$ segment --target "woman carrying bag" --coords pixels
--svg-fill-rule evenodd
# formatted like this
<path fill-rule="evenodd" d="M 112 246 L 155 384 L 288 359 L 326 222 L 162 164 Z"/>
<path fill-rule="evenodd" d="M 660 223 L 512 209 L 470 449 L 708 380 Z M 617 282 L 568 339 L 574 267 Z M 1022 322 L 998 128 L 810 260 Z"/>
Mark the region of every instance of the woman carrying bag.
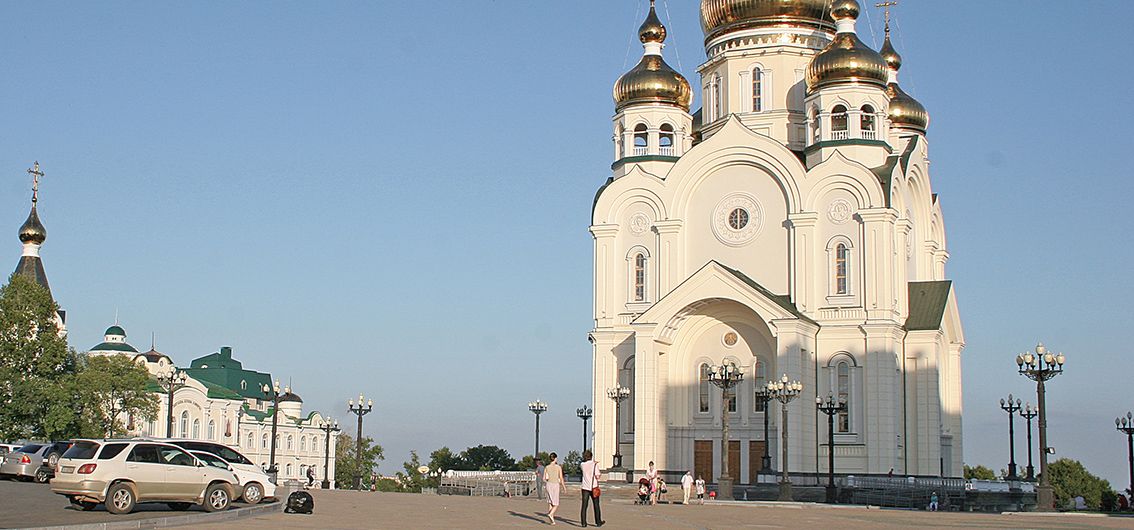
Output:
<path fill-rule="evenodd" d="M 582 499 L 580 519 L 582 528 L 587 526 L 587 507 L 589 502 L 593 501 L 595 526 L 602 527 L 605 523 L 601 517 L 600 502 L 601 491 L 599 487 L 599 479 L 601 475 L 598 469 L 598 465 L 593 459 L 593 453 L 589 450 L 585 450 L 582 456 L 584 461 L 580 465 L 582 476 L 582 483 L 581 487 Z"/>

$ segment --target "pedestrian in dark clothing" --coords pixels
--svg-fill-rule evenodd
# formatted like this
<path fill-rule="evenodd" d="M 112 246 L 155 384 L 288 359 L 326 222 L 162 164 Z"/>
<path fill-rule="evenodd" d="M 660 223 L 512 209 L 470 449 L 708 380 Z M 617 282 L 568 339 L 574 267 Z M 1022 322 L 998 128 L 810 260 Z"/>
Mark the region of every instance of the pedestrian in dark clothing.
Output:
<path fill-rule="evenodd" d="M 597 462 L 593 460 L 593 456 L 591 450 L 585 450 L 582 456 L 584 461 L 580 465 L 582 476 L 582 483 L 581 487 L 582 499 L 580 520 L 582 528 L 587 526 L 587 511 L 588 503 L 593 501 L 594 518 L 596 526 L 600 527 L 604 525 L 605 521 L 601 518 L 600 497 L 595 495 L 595 490 L 599 490 L 599 479 L 602 477 L 599 471 Z"/>

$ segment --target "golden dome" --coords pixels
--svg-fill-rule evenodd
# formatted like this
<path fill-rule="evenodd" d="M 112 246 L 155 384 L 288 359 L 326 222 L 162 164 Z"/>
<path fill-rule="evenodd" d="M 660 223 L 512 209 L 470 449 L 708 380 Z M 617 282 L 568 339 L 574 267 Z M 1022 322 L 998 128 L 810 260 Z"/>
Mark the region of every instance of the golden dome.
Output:
<path fill-rule="evenodd" d="M 639 36 L 642 43 L 653 42 L 664 42 L 667 34 L 665 26 L 662 24 L 656 13 L 654 3 L 652 0 L 648 16 L 639 29 Z"/>
<path fill-rule="evenodd" d="M 880 54 L 863 43 L 854 31 L 854 21 L 859 13 L 858 1 L 854 0 L 837 0 L 832 7 L 832 17 L 839 22 L 840 30 L 830 44 L 812 59 L 807 69 L 806 82 L 809 91 L 840 83 L 865 83 L 885 87 L 888 80 L 888 65 Z"/>
<path fill-rule="evenodd" d="M 896 71 L 901 68 L 902 60 L 901 56 L 896 51 L 893 47 L 889 38 L 888 33 L 880 52 L 881 56 L 889 68 Z"/>
<path fill-rule="evenodd" d="M 677 106 L 688 112 L 692 97 L 692 91 L 689 83 L 684 77 L 666 64 L 661 55 L 644 55 L 642 60 L 632 69 L 618 79 L 614 86 L 613 92 L 617 112 L 627 106 L 641 103 L 663 103 Z"/>
<path fill-rule="evenodd" d="M 897 127 L 914 129 L 924 133 L 928 127 L 929 117 L 927 110 L 921 103 L 904 92 L 897 83 L 890 83 L 887 88 L 887 94 L 890 98 L 888 113 L 892 126 Z"/>
<path fill-rule="evenodd" d="M 835 26 L 827 16 L 829 0 L 701 0 L 701 23 L 706 41 L 733 30 L 758 27 L 780 26 L 784 25 L 833 30 Z"/>
<path fill-rule="evenodd" d="M 47 235 L 46 229 L 40 221 L 37 212 L 36 207 L 33 205 L 28 217 L 19 230 L 19 238 L 21 242 L 26 243 L 42 244 L 45 240 Z"/>

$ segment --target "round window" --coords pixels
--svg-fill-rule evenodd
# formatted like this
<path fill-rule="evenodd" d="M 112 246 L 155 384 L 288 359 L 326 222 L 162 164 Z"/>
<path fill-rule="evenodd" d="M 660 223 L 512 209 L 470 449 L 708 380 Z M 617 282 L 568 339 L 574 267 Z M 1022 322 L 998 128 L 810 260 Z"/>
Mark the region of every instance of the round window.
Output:
<path fill-rule="evenodd" d="M 736 333 L 731 331 L 724 334 L 723 341 L 726 346 L 733 346 L 738 342 L 738 338 Z"/>
<path fill-rule="evenodd" d="M 749 214 L 744 208 L 735 208 L 730 212 L 728 222 L 730 227 L 734 230 L 740 230 L 746 227 L 749 221 Z"/>

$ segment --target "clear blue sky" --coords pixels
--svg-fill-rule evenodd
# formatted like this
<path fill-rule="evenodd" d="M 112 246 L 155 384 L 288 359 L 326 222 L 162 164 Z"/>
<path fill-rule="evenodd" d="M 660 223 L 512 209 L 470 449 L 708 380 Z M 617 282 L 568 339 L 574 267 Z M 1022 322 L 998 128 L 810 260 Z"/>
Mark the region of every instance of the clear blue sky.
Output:
<path fill-rule="evenodd" d="M 8 227 L 8 267 L 19 259 L 16 230 L 28 212 L 26 168 L 37 158 L 43 165 L 41 216 L 50 233 L 43 254 L 56 297 L 68 311 L 71 343 L 80 350 L 95 345 L 118 311 L 134 345 L 144 348 L 155 331 L 158 348 L 183 363 L 228 344 L 245 364 L 291 381 L 308 406 L 346 418 L 344 402 L 361 390 L 377 402 L 365 429 L 387 449 L 383 472 L 398 470 L 410 451 L 497 443 L 518 456 L 531 451 L 533 419 L 525 403 L 545 399 L 542 447 L 564 451 L 579 447 L 581 426 L 573 411 L 589 399 L 592 241 L 587 231 L 592 195 L 609 174 L 611 85 L 642 53 L 634 35 L 648 1 L 498 2 L 26 2 L 1 4 L 0 151 L 0 228 Z M 1067 373 L 1049 385 L 1051 445 L 1124 488 L 1125 442 L 1111 421 L 1134 405 L 1130 382 L 1131 215 L 1131 113 L 1124 96 L 1134 81 L 1127 65 L 1131 34 L 1126 1 L 1057 3 L 1047 7 L 1011 2 L 906 0 L 895 12 L 903 87 L 929 107 L 933 188 L 943 199 L 951 262 L 965 326 L 965 461 L 999 468 L 1006 466 L 1006 420 L 996 401 L 1010 392 L 1034 399 L 1034 388 L 1015 372 L 1013 356 L 1041 340 L 1068 355 Z M 704 56 L 695 0 L 662 0 L 662 18 L 671 29 L 666 59 L 692 80 Z M 881 14 L 872 8 L 858 26 L 866 43 L 881 44 Z"/>

